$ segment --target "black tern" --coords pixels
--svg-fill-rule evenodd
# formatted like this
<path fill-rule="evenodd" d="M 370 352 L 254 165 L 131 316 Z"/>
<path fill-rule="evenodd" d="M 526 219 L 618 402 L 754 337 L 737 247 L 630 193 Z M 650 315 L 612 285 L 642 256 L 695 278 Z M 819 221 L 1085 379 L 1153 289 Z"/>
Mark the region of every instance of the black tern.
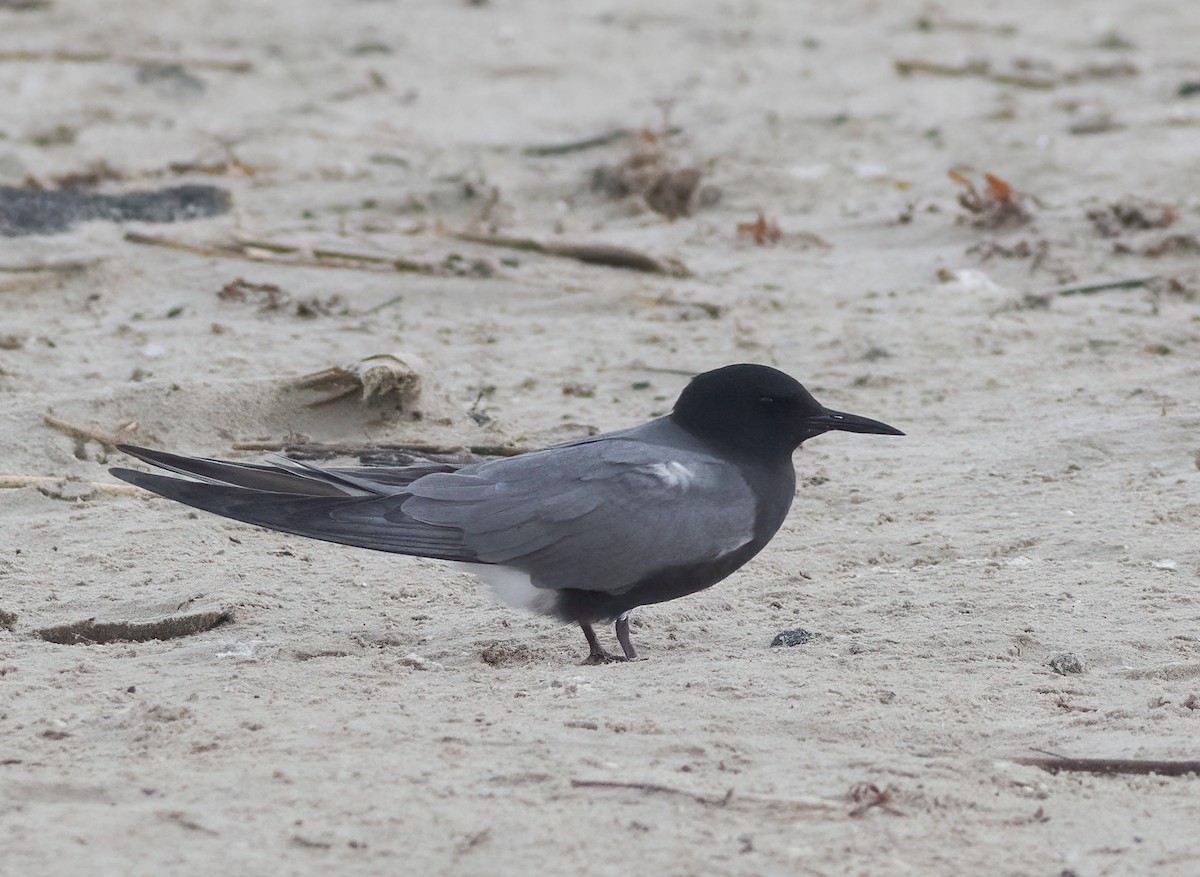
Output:
<path fill-rule="evenodd" d="M 466 464 L 431 463 L 399 468 L 321 468 L 280 457 L 261 465 L 188 457 L 121 444 L 120 451 L 195 481 L 118 468 L 110 470 L 117 478 L 187 505 L 260 527 L 347 545 L 462 563 L 511 605 L 579 624 L 589 644 L 589 664 L 636 658 L 629 632 L 629 612 L 636 607 L 683 597 L 718 583 L 759 553 L 782 525 L 796 492 L 792 454 L 804 441 L 831 430 L 899 436 L 903 432 L 879 421 L 822 407 L 800 383 L 777 369 L 741 363 L 699 374 L 684 389 L 670 414 L 637 426 L 510 457 Z M 601 646 L 592 624 L 612 621 L 624 657 L 609 655 Z"/>

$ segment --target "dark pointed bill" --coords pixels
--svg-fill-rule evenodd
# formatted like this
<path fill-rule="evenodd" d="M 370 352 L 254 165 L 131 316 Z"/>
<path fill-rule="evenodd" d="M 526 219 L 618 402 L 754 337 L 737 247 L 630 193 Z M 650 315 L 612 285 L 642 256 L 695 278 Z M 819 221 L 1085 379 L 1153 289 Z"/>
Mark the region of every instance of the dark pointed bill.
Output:
<path fill-rule="evenodd" d="M 890 435 L 905 435 L 902 431 L 879 421 L 858 415 L 831 410 L 826 408 L 819 414 L 808 419 L 808 423 L 817 431 L 843 431 L 856 433 Z"/>

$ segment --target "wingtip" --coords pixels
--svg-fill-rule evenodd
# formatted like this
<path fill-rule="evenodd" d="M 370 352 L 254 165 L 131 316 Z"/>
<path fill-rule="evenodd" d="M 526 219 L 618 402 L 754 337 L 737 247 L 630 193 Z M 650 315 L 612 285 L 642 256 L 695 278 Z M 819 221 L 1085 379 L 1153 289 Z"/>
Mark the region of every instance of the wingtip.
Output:
<path fill-rule="evenodd" d="M 145 484 L 139 483 L 149 474 L 123 467 L 112 467 L 108 469 L 109 474 L 120 480 L 138 487 L 145 488 Z"/>
<path fill-rule="evenodd" d="M 155 452 L 151 449 L 126 443 L 118 443 L 114 447 L 122 453 L 139 458 L 144 454 L 151 454 Z"/>

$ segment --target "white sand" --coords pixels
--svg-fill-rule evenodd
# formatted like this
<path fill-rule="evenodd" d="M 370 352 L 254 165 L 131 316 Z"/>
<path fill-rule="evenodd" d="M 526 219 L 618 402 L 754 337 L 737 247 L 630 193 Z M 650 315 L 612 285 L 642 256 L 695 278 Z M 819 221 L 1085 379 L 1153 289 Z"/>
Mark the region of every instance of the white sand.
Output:
<path fill-rule="evenodd" d="M 1134 250 L 1200 229 L 1200 97 L 1176 97 L 1181 82 L 1200 79 L 1200 6 L 1180 2 L 959 3 L 921 30 L 919 3 L 672 2 L 300 4 L 54 0 L 47 10 L 0 11 L 0 50 L 102 52 L 110 61 L 0 60 L 0 183 L 52 178 L 101 160 L 126 177 L 104 191 L 211 182 L 234 193 L 235 214 L 189 224 L 130 227 L 206 246 L 240 237 L 439 262 L 451 253 L 488 261 L 500 275 L 484 279 L 281 266 L 126 243 L 123 227 L 97 221 L 56 236 L 0 239 L 0 267 L 95 259 L 80 273 L 0 274 L 0 388 L 0 473 L 112 483 L 105 469 L 126 459 L 42 425 L 43 414 L 168 449 L 228 457 L 233 442 L 304 433 L 318 441 L 534 442 L 634 423 L 666 409 L 686 379 L 664 371 L 760 360 L 794 373 L 828 405 L 883 419 L 908 431 L 907 439 L 828 435 L 796 454 L 801 489 L 785 529 L 759 558 L 716 589 L 636 613 L 634 635 L 646 661 L 585 668 L 579 631 L 503 609 L 467 577 L 431 562 L 372 554 L 256 530 L 162 501 L 106 495 L 74 482 L 0 490 L 0 609 L 17 616 L 0 634 L 0 872 L 7 874 L 829 874 L 1194 875 L 1200 872 L 1200 790 L 1194 777 L 1052 775 L 1014 760 L 1047 752 L 1079 757 L 1186 759 L 1200 756 L 1200 313 L 1196 253 L 1117 254 L 1084 215 L 1131 193 L 1176 205 L 1176 225 L 1115 238 Z M 660 127 L 669 100 L 673 161 L 702 168 L 721 202 L 675 222 L 588 191 L 590 169 L 624 159 L 628 143 L 543 159 L 523 147 L 586 138 L 617 127 Z M 351 400 L 312 410 L 280 388 L 288 378 L 393 350 L 420 355 L 429 365 L 426 420 L 389 419 Z M 474 230 L 483 213 L 502 235 L 622 244 L 685 262 L 695 277 L 678 280 L 457 242 L 436 230 Z M 235 622 L 196 636 L 137 644 L 55 646 L 34 631 L 73 620 L 127 621 L 224 608 Z M 1037 199 L 1032 224 L 1000 232 L 963 225 L 950 167 L 994 172 Z M 237 277 L 281 286 L 292 298 L 342 296 L 350 313 L 307 319 L 215 295 Z M 896 75 L 893 60 L 974 61 L 1054 83 L 1044 90 L 978 76 Z M 1185 291 L 1113 290 L 1022 308 L 1027 292 L 1150 275 L 1178 278 Z M 760 248 L 734 232 L 763 209 L 786 236 Z M 169 163 L 227 163 L 231 154 L 258 172 L 173 175 Z M 137 58 L 182 62 L 186 76 L 139 83 Z M 1024 243 L 1043 258 L 982 258 L 972 247 Z M 798 626 L 822 635 L 804 646 L 769 649 L 774 634 Z M 1048 662 L 1066 652 L 1084 673 L 1059 676 Z M 1134 72 L 1105 78 L 1086 68 L 1126 63 Z M 210 68 L 196 61 L 249 62 L 248 73 Z M 1107 115 L 1113 131 L 1071 134 Z M 1110 32 L 1133 47 L 1100 48 Z"/>

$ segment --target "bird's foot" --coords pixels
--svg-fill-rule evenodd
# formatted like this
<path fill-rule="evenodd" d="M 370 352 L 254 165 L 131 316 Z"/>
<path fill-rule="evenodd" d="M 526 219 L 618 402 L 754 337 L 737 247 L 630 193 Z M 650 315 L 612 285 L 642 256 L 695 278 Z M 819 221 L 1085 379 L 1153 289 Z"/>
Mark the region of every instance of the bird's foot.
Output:
<path fill-rule="evenodd" d="M 602 650 L 600 652 L 591 652 L 583 662 L 581 666 L 594 666 L 627 662 L 631 660 L 623 655 L 615 655 Z"/>

